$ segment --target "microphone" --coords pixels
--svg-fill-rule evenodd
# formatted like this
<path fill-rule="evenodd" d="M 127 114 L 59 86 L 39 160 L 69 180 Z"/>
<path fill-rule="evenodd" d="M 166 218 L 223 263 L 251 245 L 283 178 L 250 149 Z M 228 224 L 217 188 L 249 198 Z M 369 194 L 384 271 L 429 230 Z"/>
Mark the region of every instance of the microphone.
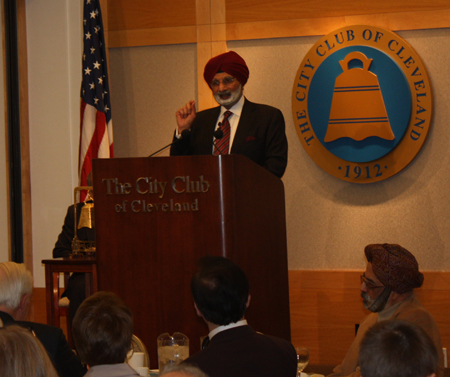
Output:
<path fill-rule="evenodd" d="M 218 150 L 220 155 L 224 154 L 221 150 L 221 149 L 217 147 L 216 142 L 216 140 L 220 140 L 223 136 L 223 131 L 219 128 L 213 134 L 214 138 L 213 143 L 214 147 L 214 151 L 217 150 Z M 221 123 L 219 123 L 219 127 L 221 126 Z"/>
<path fill-rule="evenodd" d="M 181 136 L 181 137 L 176 139 L 176 140 L 160 149 L 148 156 L 149 157 L 151 157 L 160 152 L 164 150 L 174 144 L 178 142 L 182 139 L 189 138 L 190 136 L 190 130 L 186 129 L 182 131 Z"/>

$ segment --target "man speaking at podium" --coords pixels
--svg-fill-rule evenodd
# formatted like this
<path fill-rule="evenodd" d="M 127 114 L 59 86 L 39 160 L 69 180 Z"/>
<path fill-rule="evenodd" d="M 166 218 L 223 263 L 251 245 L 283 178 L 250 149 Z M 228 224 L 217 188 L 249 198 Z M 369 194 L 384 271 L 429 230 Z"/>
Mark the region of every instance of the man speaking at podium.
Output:
<path fill-rule="evenodd" d="M 176 112 L 177 127 L 170 153 L 171 156 L 192 155 L 199 155 L 242 154 L 280 178 L 282 177 L 286 168 L 288 147 L 285 132 L 285 124 L 283 116 L 280 110 L 267 105 L 252 103 L 243 96 L 244 87 L 249 77 L 249 70 L 244 60 L 233 50 L 210 59 L 205 67 L 204 78 L 211 89 L 215 99 L 220 106 L 196 113 L 195 101 L 192 100 Z"/>

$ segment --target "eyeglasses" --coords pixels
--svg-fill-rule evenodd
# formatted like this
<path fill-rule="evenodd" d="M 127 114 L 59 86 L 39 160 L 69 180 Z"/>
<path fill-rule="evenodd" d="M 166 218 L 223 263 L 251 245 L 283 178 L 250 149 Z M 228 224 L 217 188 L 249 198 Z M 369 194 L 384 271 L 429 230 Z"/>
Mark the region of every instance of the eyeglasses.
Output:
<path fill-rule="evenodd" d="M 369 290 L 373 290 L 379 288 L 384 288 L 384 286 L 383 285 L 377 286 L 375 285 L 370 281 L 363 275 L 361 275 L 360 278 L 361 284 L 365 284 L 366 288 Z"/>
<path fill-rule="evenodd" d="M 226 76 L 222 81 L 216 80 L 218 79 L 213 79 L 210 85 L 212 86 L 210 87 L 218 87 L 221 83 L 226 86 L 231 85 L 237 79 L 235 78 L 230 76 Z"/>

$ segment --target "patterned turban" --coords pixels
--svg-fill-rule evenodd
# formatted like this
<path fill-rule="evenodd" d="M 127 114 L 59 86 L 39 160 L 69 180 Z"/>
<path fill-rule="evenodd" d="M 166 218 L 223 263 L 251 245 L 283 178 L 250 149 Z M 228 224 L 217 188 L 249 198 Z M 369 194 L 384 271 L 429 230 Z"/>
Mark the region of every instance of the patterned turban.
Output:
<path fill-rule="evenodd" d="M 219 72 L 225 72 L 231 75 L 237 79 L 243 87 L 245 85 L 248 79 L 249 75 L 249 70 L 243 58 L 233 51 L 229 51 L 229 52 L 219 55 L 210 59 L 206 65 L 204 71 L 204 78 L 209 86 L 215 75 Z"/>
<path fill-rule="evenodd" d="M 372 263 L 373 272 L 383 285 L 395 292 L 401 294 L 408 292 L 422 285 L 424 279 L 423 274 L 418 271 L 418 264 L 415 258 L 409 251 L 397 244 L 372 244 L 365 247 L 365 254 L 368 262 Z"/>

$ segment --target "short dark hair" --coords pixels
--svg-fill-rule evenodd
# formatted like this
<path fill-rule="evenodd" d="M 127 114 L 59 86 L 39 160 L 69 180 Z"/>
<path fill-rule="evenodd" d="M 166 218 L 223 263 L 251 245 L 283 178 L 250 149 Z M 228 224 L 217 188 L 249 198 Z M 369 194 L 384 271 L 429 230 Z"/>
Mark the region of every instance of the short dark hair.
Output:
<path fill-rule="evenodd" d="M 90 366 L 121 363 L 125 362 L 126 357 L 128 352 L 131 348 L 131 343 L 133 332 L 133 320 L 131 311 L 128 307 L 118 296 L 111 292 L 98 292 L 85 300 L 78 309 L 73 321 L 73 336 L 77 351 L 83 362 Z"/>
<path fill-rule="evenodd" d="M 247 306 L 249 294 L 249 282 L 243 270 L 227 258 L 215 256 L 209 256 L 203 258 L 198 262 L 199 268 L 198 272 L 194 275 L 191 281 L 191 291 L 197 307 L 202 314 L 205 320 L 217 325 L 226 325 L 237 322 L 244 316 Z"/>
<path fill-rule="evenodd" d="M 435 346 L 433 342 L 426 332 L 421 328 L 411 323 L 401 320 L 388 320 L 377 323 L 368 330 L 360 344 L 359 361 L 360 369 L 362 377 L 386 377 L 390 376 L 403 377 L 426 377 L 436 372 L 438 363 L 438 354 Z"/>

